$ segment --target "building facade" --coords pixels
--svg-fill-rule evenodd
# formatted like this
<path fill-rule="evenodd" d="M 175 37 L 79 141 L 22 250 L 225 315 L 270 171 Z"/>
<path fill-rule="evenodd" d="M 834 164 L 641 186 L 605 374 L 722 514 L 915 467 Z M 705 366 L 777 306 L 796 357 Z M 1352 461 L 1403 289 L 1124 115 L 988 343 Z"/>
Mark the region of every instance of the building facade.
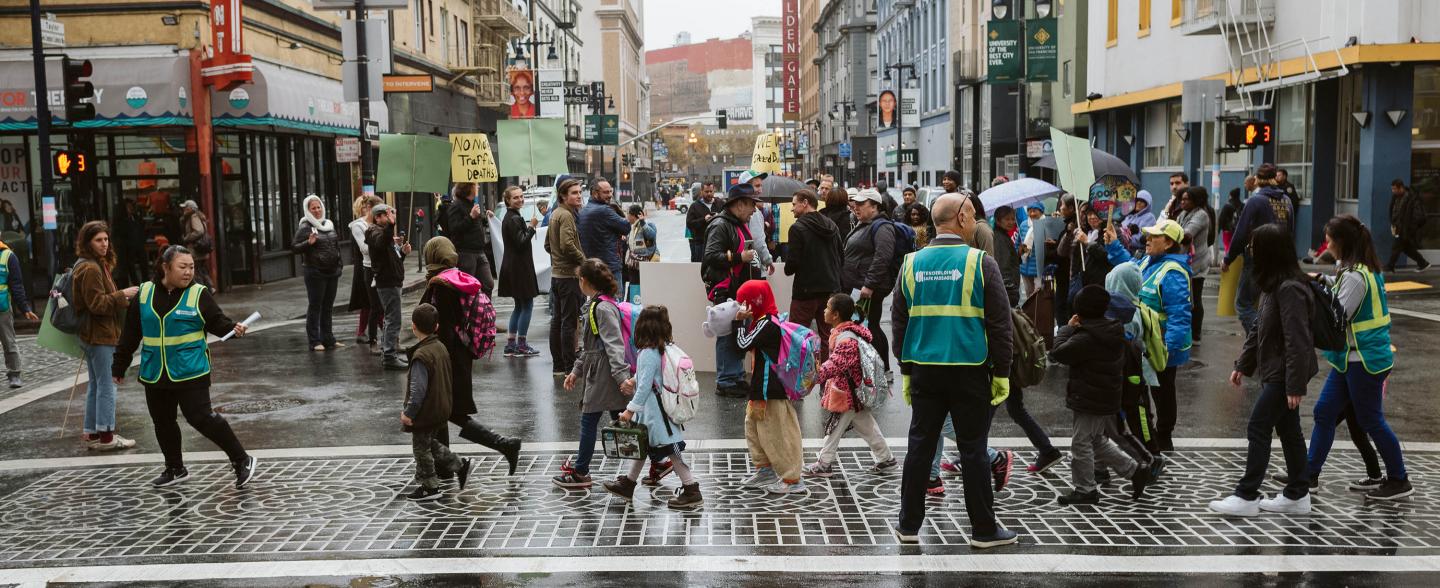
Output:
<path fill-rule="evenodd" d="M 938 185 L 940 177 L 952 166 L 953 145 L 951 55 L 948 42 L 949 0 L 923 0 L 913 1 L 881 0 L 876 3 L 878 24 L 875 35 L 877 50 L 876 68 L 881 92 L 895 92 L 898 116 L 889 123 L 878 118 L 877 149 L 879 153 L 878 177 L 890 186 L 909 185 Z M 907 127 L 906 104 L 913 103 L 918 114 L 919 127 Z M 902 164 L 900 150 L 915 151 L 917 162 Z"/>
<path fill-rule="evenodd" d="M 644 0 L 580 0 L 582 14 L 578 30 L 582 42 L 580 69 L 582 79 L 604 81 L 607 96 L 605 113 L 619 115 L 620 143 L 625 143 L 648 129 L 650 88 L 645 66 L 643 23 Z M 608 177 L 617 175 L 619 153 L 631 154 L 639 162 L 649 162 L 651 152 L 651 141 L 634 141 L 623 149 L 591 147 L 587 153 L 587 167 Z M 628 188 L 622 185 L 619 189 L 622 195 Z M 614 107 L 608 105 L 613 99 Z"/>
<path fill-rule="evenodd" d="M 875 179 L 877 160 L 875 129 L 875 103 L 877 98 L 878 74 L 875 64 L 874 35 L 877 21 L 873 3 L 848 0 L 828 0 L 823 4 L 811 30 L 816 34 L 819 112 L 823 112 L 825 121 L 819 128 L 820 171 L 833 175 L 839 183 L 851 185 L 871 184 Z"/>
<path fill-rule="evenodd" d="M 818 173 L 821 166 L 820 143 L 820 127 L 827 119 L 820 107 L 819 86 L 818 34 L 808 24 L 818 21 L 821 0 L 800 0 L 800 78 L 801 108 L 799 126 L 800 137 L 797 151 L 801 158 L 802 174 L 808 177 Z"/>

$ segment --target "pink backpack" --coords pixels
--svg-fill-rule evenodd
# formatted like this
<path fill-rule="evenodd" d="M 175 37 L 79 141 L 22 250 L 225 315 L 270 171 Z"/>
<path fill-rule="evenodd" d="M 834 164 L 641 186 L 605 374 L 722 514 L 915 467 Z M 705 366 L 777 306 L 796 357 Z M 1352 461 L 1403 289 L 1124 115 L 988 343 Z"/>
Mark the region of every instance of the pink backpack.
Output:
<path fill-rule="evenodd" d="M 607 295 L 600 295 L 599 299 L 617 306 L 620 315 L 621 339 L 625 347 L 625 361 L 632 374 L 637 370 L 638 352 L 634 344 L 633 337 L 635 324 L 642 309 L 641 305 L 628 302 L 620 302 Z M 590 327 L 592 334 L 598 335 L 598 324 L 593 318 L 593 307 L 591 313 Z"/>
<path fill-rule="evenodd" d="M 482 284 L 474 277 L 458 269 L 452 268 L 442 272 L 436 276 L 447 282 L 459 292 L 461 315 L 455 326 L 456 333 L 461 342 L 468 348 L 474 358 L 479 359 L 488 355 L 495 348 L 496 322 L 496 314 L 490 299 L 482 290 Z"/>
<path fill-rule="evenodd" d="M 767 368 L 773 366 L 780 379 L 790 401 L 800 401 L 809 394 L 814 387 L 817 377 L 819 351 L 821 347 L 820 338 L 810 329 L 797 323 L 788 321 L 783 315 L 773 323 L 781 329 L 782 335 L 778 358 L 773 359 L 766 356 Z M 772 370 L 767 369 L 764 377 L 768 380 Z"/>

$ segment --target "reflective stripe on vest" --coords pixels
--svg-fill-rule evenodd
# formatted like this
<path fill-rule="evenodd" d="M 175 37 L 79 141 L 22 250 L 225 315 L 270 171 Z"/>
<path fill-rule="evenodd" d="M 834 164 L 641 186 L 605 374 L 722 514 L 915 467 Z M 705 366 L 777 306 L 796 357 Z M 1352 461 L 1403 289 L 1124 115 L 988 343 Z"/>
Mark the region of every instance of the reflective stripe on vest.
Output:
<path fill-rule="evenodd" d="M 1187 293 L 1193 291 L 1191 283 L 1190 273 L 1177 262 L 1170 260 L 1163 260 L 1158 269 L 1143 280 L 1138 297 L 1141 303 L 1157 313 L 1162 328 L 1166 328 L 1168 319 L 1163 298 L 1163 281 L 1166 275 L 1173 271 L 1179 271 L 1185 276 Z M 1192 333 L 1188 332 L 1185 335 L 1185 344 L 1181 351 L 1190 349 L 1192 345 Z M 1149 266 L 1151 258 L 1147 257 L 1140 267 L 1142 274 Z"/>
<path fill-rule="evenodd" d="M 210 372 L 210 361 L 206 341 L 205 322 L 197 304 L 205 286 L 194 283 L 182 293 L 180 301 L 162 318 L 153 306 L 155 282 L 147 282 L 141 285 L 137 296 L 142 330 L 140 380 L 145 383 L 157 383 L 163 375 L 173 382 L 182 382 L 205 376 Z"/>
<path fill-rule="evenodd" d="M 1367 373 L 1378 374 L 1393 368 L 1390 331 L 1391 317 L 1388 311 L 1388 301 L 1384 292 L 1384 278 L 1362 265 L 1357 265 L 1348 271 L 1357 271 L 1364 279 L 1366 293 L 1350 324 L 1347 335 L 1347 351 L 1325 351 L 1326 360 L 1339 372 L 1347 371 L 1350 351 L 1355 351 L 1360 357 L 1360 362 Z"/>
<path fill-rule="evenodd" d="M 8 274 L 9 270 L 8 265 L 13 252 L 9 249 L 0 250 L 0 312 L 8 312 L 11 308 L 11 298 L 8 283 Z"/>
<path fill-rule="evenodd" d="M 988 360 L 988 341 L 984 318 L 984 277 L 982 271 L 983 251 L 966 245 L 932 245 L 918 252 L 907 254 L 902 265 L 901 295 L 907 300 L 909 318 L 902 348 L 902 361 L 931 365 L 980 365 Z"/>

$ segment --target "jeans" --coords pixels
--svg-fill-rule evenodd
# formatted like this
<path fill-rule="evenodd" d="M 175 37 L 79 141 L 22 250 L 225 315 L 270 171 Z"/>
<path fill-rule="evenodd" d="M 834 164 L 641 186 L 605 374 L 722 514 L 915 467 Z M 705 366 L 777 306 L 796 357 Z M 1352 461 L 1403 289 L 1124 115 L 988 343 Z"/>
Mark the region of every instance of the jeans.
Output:
<path fill-rule="evenodd" d="M 864 318 L 872 335 L 872 344 L 882 359 L 887 373 L 890 368 L 890 346 L 886 335 L 881 326 L 885 298 L 889 295 L 889 291 L 874 291 L 869 299 L 869 309 Z"/>
<path fill-rule="evenodd" d="M 792 299 L 789 311 L 789 321 L 808 327 L 813 319 L 817 326 L 815 331 L 818 335 L 822 345 L 818 361 L 823 362 L 828 356 L 828 344 L 831 332 L 831 327 L 824 319 L 824 311 L 828 302 L 828 296 L 822 295 L 817 297 Z"/>
<path fill-rule="evenodd" d="M 303 271 L 303 278 L 307 293 L 306 331 L 310 346 L 321 345 L 332 348 L 336 342 L 332 327 L 332 317 L 340 274 L 329 275 L 321 271 L 306 267 Z"/>
<path fill-rule="evenodd" d="M 1417 267 L 1429 266 L 1429 263 L 1418 250 L 1414 241 L 1406 237 L 1397 237 L 1392 245 L 1392 250 L 1386 268 L 1392 271 L 1400 257 L 1403 254 L 1407 256 L 1414 261 Z"/>
<path fill-rule="evenodd" d="M 1383 414 L 1384 383 L 1389 374 L 1388 370 L 1379 374 L 1368 374 L 1360 362 L 1351 362 L 1344 373 L 1332 369 L 1324 385 L 1314 410 L 1316 424 L 1312 432 L 1308 472 L 1312 477 L 1320 474 L 1334 440 L 1334 425 L 1341 416 L 1346 404 L 1352 405 L 1360 428 L 1372 439 L 1385 464 L 1387 478 L 1398 480 L 1408 479 L 1401 448 L 1397 437 L 1388 425 Z"/>
<path fill-rule="evenodd" d="M 511 337 L 516 337 L 525 338 L 528 331 L 529 325 L 533 314 L 534 304 L 534 298 L 530 297 L 520 298 L 513 298 L 515 307 L 510 316 L 508 330 Z"/>
<path fill-rule="evenodd" d="M 1252 258 L 1248 255 L 1243 255 L 1244 263 L 1238 282 L 1236 291 L 1235 308 L 1242 327 L 1247 336 L 1253 331 L 1258 315 L 1257 305 L 1259 296 L 1259 288 L 1254 279 L 1252 267 Z"/>
<path fill-rule="evenodd" d="M 944 420 L 944 424 L 942 430 L 942 434 L 936 444 L 936 453 L 931 463 L 930 478 L 936 480 L 940 475 L 944 449 L 944 438 L 950 438 L 956 440 L 957 445 L 959 443 L 953 423 L 952 419 L 947 415 Z M 996 460 L 998 455 L 998 451 L 991 447 L 986 446 L 986 457 L 987 461 L 993 464 Z M 994 409 L 992 407 L 990 415 L 993 420 Z"/>
<path fill-rule="evenodd" d="M 384 314 L 384 321 L 381 340 L 381 349 L 384 362 L 390 362 L 397 361 L 397 352 L 401 321 L 401 305 L 402 289 L 398 287 L 379 287 L 377 291 Z"/>
<path fill-rule="evenodd" d="M 115 346 L 111 345 L 90 345 L 82 343 L 89 380 L 87 385 L 86 410 L 83 430 L 86 435 L 114 431 L 116 422 L 115 410 L 116 390 L 111 371 Z"/>
<path fill-rule="evenodd" d="M 1071 450 L 1071 463 L 1072 483 L 1076 491 L 1089 493 L 1097 489 L 1095 474 L 1096 469 L 1109 469 L 1126 478 L 1130 477 L 1140 465 L 1112 441 L 1110 432 L 1116 425 L 1114 415 L 1099 415 L 1075 412 Z"/>
<path fill-rule="evenodd" d="M 1205 313 L 1204 310 L 1202 294 L 1204 289 L 1205 277 L 1192 277 L 1191 282 L 1191 291 L 1192 311 L 1191 315 L 1192 327 L 1192 339 L 1197 342 L 1202 339 L 1202 330 Z"/>
<path fill-rule="evenodd" d="M 1306 447 L 1300 424 L 1299 410 L 1288 408 L 1283 383 L 1263 383 L 1261 393 L 1252 410 L 1247 431 L 1248 446 L 1245 472 L 1233 493 L 1246 501 L 1260 498 L 1260 488 L 1266 478 L 1270 458 L 1272 431 L 1278 434 L 1286 464 L 1286 472 L 1290 479 L 1283 492 L 1286 497 L 1295 500 L 1303 498 L 1308 492 L 1308 480 L 1306 476 Z"/>
<path fill-rule="evenodd" d="M 576 334 L 583 297 L 579 289 L 578 278 L 553 277 L 551 289 L 553 300 L 549 339 L 550 351 L 554 362 L 553 371 L 559 373 L 568 373 L 573 369 L 576 359 Z"/>
<path fill-rule="evenodd" d="M 5 363 L 8 376 L 16 376 L 20 374 L 21 368 L 21 359 L 18 344 L 16 340 L 14 326 L 14 314 L 20 310 L 12 305 L 12 310 L 0 314 L 0 346 L 3 346 Z"/>
<path fill-rule="evenodd" d="M 177 408 L 191 426 L 223 450 L 232 463 L 240 461 L 247 457 L 247 453 L 226 420 L 212 410 L 208 385 L 177 389 L 145 387 L 146 403 L 167 468 L 180 468 L 184 466 L 182 454 L 181 433 L 177 420 Z"/>
<path fill-rule="evenodd" d="M 716 385 L 717 389 L 741 387 L 744 383 L 744 367 L 743 354 L 738 347 L 735 332 L 727 335 L 716 338 L 715 349 L 717 372 Z"/>
<path fill-rule="evenodd" d="M 994 501 L 990 467 L 985 452 L 990 424 L 990 374 L 988 368 L 981 366 L 941 366 L 915 365 L 911 375 L 912 393 L 912 416 L 902 478 L 899 530 L 908 533 L 918 532 L 924 523 L 930 462 L 935 458 L 936 448 L 946 416 L 950 417 L 956 426 L 957 440 L 960 449 L 962 476 L 966 508 L 974 536 L 992 536 L 997 529 L 993 508 Z"/>
<path fill-rule="evenodd" d="M 483 251 L 458 251 L 458 268 L 474 277 L 481 282 L 483 291 L 489 296 L 493 293 L 495 285 L 495 277 L 491 270 L 488 258 Z"/>
<path fill-rule="evenodd" d="M 704 247 L 705 243 L 703 238 L 693 238 L 689 240 L 690 254 L 690 261 L 693 263 L 698 263 L 702 262 Z"/>
<path fill-rule="evenodd" d="M 1155 450 L 1161 452 L 1170 452 L 1174 451 L 1173 440 L 1173 432 L 1176 426 L 1178 414 L 1178 403 L 1176 393 L 1176 378 L 1178 370 L 1178 366 L 1172 366 L 1157 374 L 1159 385 L 1151 389 L 1151 398 L 1155 412 L 1154 439 Z"/>
<path fill-rule="evenodd" d="M 580 426 L 580 439 L 576 459 L 572 465 L 575 473 L 582 476 L 589 474 L 589 469 L 592 459 L 598 434 L 599 425 L 603 412 L 581 413 Z M 618 419 L 621 411 L 609 411 L 612 419 Z"/>

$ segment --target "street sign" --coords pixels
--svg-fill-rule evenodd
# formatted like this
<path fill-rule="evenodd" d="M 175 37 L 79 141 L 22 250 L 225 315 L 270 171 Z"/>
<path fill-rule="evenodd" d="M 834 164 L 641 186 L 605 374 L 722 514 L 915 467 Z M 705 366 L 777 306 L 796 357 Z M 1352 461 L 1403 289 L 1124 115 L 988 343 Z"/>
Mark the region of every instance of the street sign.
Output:
<path fill-rule="evenodd" d="M 902 149 L 898 151 L 898 163 L 900 166 L 904 166 L 908 165 L 913 166 L 918 164 L 918 149 Z"/>
<path fill-rule="evenodd" d="M 380 127 L 379 122 L 375 120 L 366 119 L 362 121 L 362 135 L 366 141 L 378 141 L 380 134 Z"/>
<path fill-rule="evenodd" d="M 65 24 L 55 19 L 54 13 L 47 13 L 45 18 L 40 20 L 42 46 L 59 48 L 66 46 L 65 33 Z"/>
<path fill-rule="evenodd" d="M 359 139 L 355 137 L 337 137 L 335 140 L 335 149 L 336 161 L 339 163 L 352 163 L 360 161 L 361 148 Z"/>
<path fill-rule="evenodd" d="M 852 154 L 851 144 L 847 142 L 843 142 L 839 144 L 839 156 L 843 158 L 850 158 Z"/>
<path fill-rule="evenodd" d="M 425 93 L 434 91 L 434 75 L 383 75 L 383 89 L 385 93 Z"/>
<path fill-rule="evenodd" d="M 581 105 L 588 104 L 591 99 L 591 87 L 587 84 L 578 84 L 567 82 L 564 89 L 565 105 Z"/>
<path fill-rule="evenodd" d="M 1251 120 L 1242 122 L 1227 122 L 1224 130 L 1225 148 L 1234 150 L 1241 149 L 1253 149 L 1257 147 L 1270 144 L 1272 140 L 1272 128 L 1270 124 L 1262 121 Z"/>

